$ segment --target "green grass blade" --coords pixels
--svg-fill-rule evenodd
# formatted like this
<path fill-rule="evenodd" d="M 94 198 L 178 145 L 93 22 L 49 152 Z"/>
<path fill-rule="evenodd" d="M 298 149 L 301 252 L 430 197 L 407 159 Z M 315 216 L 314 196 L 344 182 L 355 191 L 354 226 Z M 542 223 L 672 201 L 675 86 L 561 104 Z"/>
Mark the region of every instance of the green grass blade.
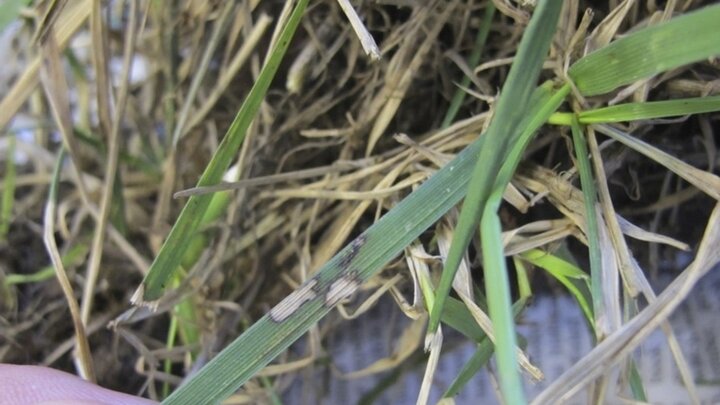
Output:
<path fill-rule="evenodd" d="M 482 333 L 482 339 L 476 340 L 477 344 L 476 351 L 467 362 L 443 395 L 444 398 L 452 397 L 458 394 L 471 378 L 487 364 L 494 350 L 494 346 L 490 340 Z M 513 312 L 514 316 L 518 316 L 526 306 L 528 300 L 522 299 L 513 305 Z M 444 313 L 443 321 L 445 324 L 445 316 L 447 315 L 454 299 L 451 297 L 447 302 L 448 304 L 447 309 Z M 476 325 L 476 322 L 472 318 L 467 322 Z M 467 313 L 467 308 L 462 303 L 458 302 L 463 308 Z M 468 316 L 471 316 L 468 311 Z"/>
<path fill-rule="evenodd" d="M 589 254 L 591 281 L 591 288 L 593 308 L 593 313 L 595 318 L 606 317 L 603 290 L 604 282 L 600 249 L 598 224 L 596 211 L 597 193 L 588 154 L 587 146 L 585 142 L 585 138 L 577 118 L 573 118 L 571 128 L 576 157 L 583 195 L 583 199 L 585 211 L 585 217 Z"/>
<path fill-rule="evenodd" d="M 30 2 L 30 0 L 4 0 L 0 5 L 0 33 L 12 22 L 16 20 L 19 17 L 22 7 L 27 6 Z"/>
<path fill-rule="evenodd" d="M 513 312 L 511 306 L 511 296 L 506 264 L 502 243 L 502 232 L 498 212 L 503 193 L 511 179 L 522 157 L 524 151 L 538 127 L 544 123 L 559 107 L 569 93 L 571 87 L 567 84 L 534 108 L 518 129 L 519 133 L 512 146 L 495 180 L 493 193 L 488 200 L 484 210 L 481 222 L 481 236 L 486 295 L 488 299 L 489 314 L 496 334 L 495 347 L 499 372 L 501 392 L 506 403 L 515 404 L 525 403 L 522 381 L 517 364 L 516 343 Z M 537 94 L 549 89 L 551 84 L 547 83 L 542 86 Z"/>
<path fill-rule="evenodd" d="M 519 256 L 530 263 L 544 269 L 566 287 L 576 300 L 580 306 L 584 314 L 592 326 L 594 320 L 592 309 L 590 305 L 591 299 L 589 292 L 588 275 L 575 265 L 547 252 L 538 249 L 534 249 L 523 253 Z"/>
<path fill-rule="evenodd" d="M 199 316 L 196 297 L 189 295 L 176 305 L 171 314 L 170 326 L 166 340 L 166 347 L 171 350 L 178 334 L 183 345 L 198 347 L 201 333 L 198 323 Z M 191 269 L 197 262 L 207 247 L 210 239 L 206 232 L 200 231 L 193 236 L 183 255 L 180 266 L 175 272 L 171 282 L 172 287 L 177 287 L 181 284 L 187 273 L 184 269 Z M 200 222 L 199 229 L 207 226 L 219 219 L 225 212 L 232 199 L 232 194 L 229 190 L 212 194 L 211 201 Z M 224 176 L 225 181 L 235 181 L 239 172 L 234 166 Z M 165 359 L 165 371 L 170 370 L 172 365 L 171 359 Z M 169 394 L 169 387 L 166 382 L 163 386 L 163 398 Z M 197 348 L 189 353 L 194 360 L 197 352 Z"/>
<path fill-rule="evenodd" d="M 479 63 L 482 52 L 488 36 L 492 20 L 495 13 L 495 5 L 491 2 L 487 2 L 486 9 L 474 44 L 474 48 L 468 60 L 468 67 L 473 68 Z M 464 89 L 470 85 L 470 77 L 464 76 L 452 99 L 442 123 L 440 127 L 444 128 L 450 126 L 455 119 L 466 97 L 466 93 Z"/>
<path fill-rule="evenodd" d="M 5 171 L 3 182 L 2 198 L 0 204 L 0 241 L 5 240 L 9 231 L 12 218 L 12 212 L 15 199 L 16 179 L 15 144 L 15 137 L 12 135 L 8 135 L 8 149 L 6 154 Z"/>
<path fill-rule="evenodd" d="M 449 297 L 446 303 L 446 307 L 441 321 L 448 326 L 456 330 L 468 338 L 478 343 L 482 342 L 486 335 L 477 323 L 468 309 L 463 302 L 452 297 Z"/>
<path fill-rule="evenodd" d="M 569 76 L 583 95 L 590 96 L 609 92 L 619 87 L 683 65 L 709 58 L 720 54 L 720 5 L 706 7 L 691 13 L 680 16 L 664 23 L 643 29 L 618 40 L 584 57 L 571 66 L 568 72 Z"/>
<path fill-rule="evenodd" d="M 501 224 L 498 212 L 502 199 L 504 188 L 498 188 L 489 198 L 484 210 L 481 221 L 481 241 L 483 253 L 483 264 L 485 280 L 485 288 L 488 301 L 489 315 L 492 321 L 495 337 L 495 347 L 501 393 L 504 402 L 510 404 L 526 404 L 522 381 L 517 361 L 515 328 L 511 307 L 511 296 L 508 273 L 503 249 Z"/>
<path fill-rule="evenodd" d="M 550 116 L 557 110 L 564 101 L 571 89 L 570 85 L 566 84 L 552 94 L 551 89 L 552 83 L 546 82 L 537 90 L 532 99 L 534 105 L 532 110 L 530 110 L 524 120 L 519 127 L 518 133 L 513 139 L 513 144 L 495 180 L 494 189 L 502 188 L 504 190 L 512 178 L 521 160 L 524 152 L 538 128 L 545 123 Z"/>
<path fill-rule="evenodd" d="M 480 153 L 472 175 L 470 184 L 453 237 L 441 280 L 436 293 L 436 301 L 431 313 L 428 329 L 433 334 L 437 329 L 444 305 L 457 269 L 479 221 L 487 199 L 493 189 L 495 177 L 507 154 L 508 144 L 507 137 L 515 133 L 520 123 L 524 120 L 529 102 L 557 25 L 557 20 L 563 3 L 559 1 L 548 1 L 539 3 L 523 36 L 516 56 L 498 102 L 494 117 L 486 134 L 487 143 Z"/>
<path fill-rule="evenodd" d="M 527 268 L 524 262 L 520 260 L 516 257 L 513 257 L 513 264 L 514 264 L 517 281 L 518 294 L 521 299 L 528 299 L 533 296 L 531 284 Z"/>
<path fill-rule="evenodd" d="M 270 85 L 304 12 L 309 0 L 299 0 L 280 35 L 277 44 L 226 134 L 197 184 L 198 187 L 213 185 L 219 183 L 244 139 L 246 132 L 256 113 Z M 135 301 L 152 301 L 159 298 L 179 264 L 187 247 L 199 225 L 201 220 L 211 201 L 212 195 L 197 195 L 190 198 L 180 214 L 135 296 Z"/>
<path fill-rule="evenodd" d="M 443 395 L 444 398 L 450 398 L 456 396 L 475 374 L 487 364 L 493 352 L 494 347 L 492 343 L 489 339 L 485 339 L 479 344 L 478 344 L 474 353 L 466 363 Z"/>
<path fill-rule="evenodd" d="M 648 401 L 645 388 L 643 383 L 642 378 L 637 368 L 635 361 L 631 359 L 630 370 L 630 374 L 629 378 L 630 386 L 634 398 L 638 401 L 647 403 Z"/>
<path fill-rule="evenodd" d="M 642 378 L 639 372 L 637 365 L 633 356 L 629 356 L 627 360 L 628 364 L 625 371 L 629 374 L 627 378 L 631 391 L 635 400 L 648 403 L 647 393 Z M 624 311 L 626 319 L 636 316 L 640 312 L 638 304 L 638 300 L 632 299 L 626 296 L 626 300 L 623 301 Z"/>
<path fill-rule="evenodd" d="M 538 127 L 544 123 L 550 115 L 556 111 L 570 92 L 570 86 L 566 84 L 551 96 L 549 90 L 551 83 L 546 83 L 534 93 L 533 101 L 537 103 L 533 111 L 525 119 L 518 129 L 519 135 L 512 139 L 512 146 L 495 180 L 494 191 L 487 203 L 481 221 L 481 234 L 486 293 L 488 300 L 489 313 L 496 335 L 495 349 L 497 354 L 501 390 L 505 401 L 512 404 L 525 402 L 521 377 L 517 366 L 516 345 L 513 311 L 511 307 L 510 288 L 502 242 L 502 233 L 498 212 L 503 193 L 511 179 L 522 157 L 524 151 Z M 538 103 L 540 97 L 544 99 L 542 103 Z"/>
<path fill-rule="evenodd" d="M 578 119 L 580 124 L 612 123 L 661 118 L 673 117 L 686 115 L 720 111 L 720 96 L 681 99 L 662 101 L 634 103 L 626 103 L 592 110 L 584 111 L 578 114 Z"/>
<path fill-rule="evenodd" d="M 50 266 L 46 266 L 36 272 L 28 274 L 10 274 L 5 277 L 4 283 L 8 286 L 16 284 L 20 284 L 41 282 L 55 277 L 55 269 L 51 264 Z M 82 264 L 89 251 L 89 246 L 85 243 L 79 243 L 71 248 L 60 258 L 64 267 L 70 267 Z"/>
<path fill-rule="evenodd" d="M 501 385 L 505 383 L 503 390 L 504 398 L 512 403 L 516 401 L 524 401 L 522 385 L 516 362 L 513 313 L 517 314 L 517 310 L 512 310 L 510 306 L 510 295 L 502 245 L 493 245 L 491 251 L 486 250 L 485 239 L 499 241 L 503 239 L 497 235 L 482 233 L 484 258 L 492 260 L 485 263 L 486 279 L 492 278 L 492 290 L 486 285 L 490 315 L 497 335 L 496 342 L 498 353 L 498 363 L 501 370 Z M 531 98 L 532 110 L 518 127 L 519 135 L 511 137 L 512 147 L 496 178 L 494 187 L 497 191 L 494 195 L 499 201 L 488 200 L 488 207 L 495 209 L 494 221 L 498 221 L 497 210 L 504 191 L 520 161 L 523 153 L 535 132 L 562 103 L 571 89 L 567 84 L 553 94 L 551 90 L 552 84 L 548 82 L 536 90 Z M 443 313 L 443 322 L 448 314 L 457 312 L 447 310 L 453 300 L 448 296 L 447 305 Z M 469 377 L 461 374 L 457 380 L 459 384 Z M 483 216 L 483 222 L 493 222 L 493 218 L 486 220 Z M 464 369 L 467 374 L 474 368 Z M 492 306 L 496 307 L 493 314 Z M 504 284 L 498 284 L 504 279 Z M 487 273 L 493 273 L 490 277 Z"/>

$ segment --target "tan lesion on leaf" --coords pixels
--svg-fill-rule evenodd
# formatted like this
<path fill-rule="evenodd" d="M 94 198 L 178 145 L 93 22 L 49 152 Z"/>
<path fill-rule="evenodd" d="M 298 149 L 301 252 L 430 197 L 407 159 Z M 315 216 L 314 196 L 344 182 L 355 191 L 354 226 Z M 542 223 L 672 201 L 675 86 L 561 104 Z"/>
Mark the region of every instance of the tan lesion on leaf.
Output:
<path fill-rule="evenodd" d="M 325 301 L 325 305 L 328 307 L 333 307 L 341 301 L 349 296 L 357 290 L 361 286 L 361 281 L 355 271 L 336 279 L 330 286 L 326 294 Z"/>
<path fill-rule="evenodd" d="M 303 304 L 316 298 L 318 293 L 314 290 L 318 282 L 316 279 L 311 279 L 304 284 L 298 289 L 292 293 L 275 306 L 269 313 L 270 319 L 279 323 L 284 321 L 296 312 Z"/>

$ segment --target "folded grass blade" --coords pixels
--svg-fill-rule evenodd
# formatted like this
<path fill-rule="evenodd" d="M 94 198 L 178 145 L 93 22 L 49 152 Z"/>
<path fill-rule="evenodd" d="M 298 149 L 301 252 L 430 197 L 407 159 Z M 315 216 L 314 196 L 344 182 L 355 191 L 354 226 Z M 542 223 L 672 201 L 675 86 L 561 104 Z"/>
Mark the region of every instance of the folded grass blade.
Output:
<path fill-rule="evenodd" d="M 581 308 L 583 313 L 591 324 L 593 321 L 593 313 L 588 295 L 589 287 L 587 274 L 573 264 L 566 261 L 559 257 L 537 249 L 522 253 L 520 257 L 530 263 L 544 269 L 565 286 L 568 290 L 575 298 Z"/>

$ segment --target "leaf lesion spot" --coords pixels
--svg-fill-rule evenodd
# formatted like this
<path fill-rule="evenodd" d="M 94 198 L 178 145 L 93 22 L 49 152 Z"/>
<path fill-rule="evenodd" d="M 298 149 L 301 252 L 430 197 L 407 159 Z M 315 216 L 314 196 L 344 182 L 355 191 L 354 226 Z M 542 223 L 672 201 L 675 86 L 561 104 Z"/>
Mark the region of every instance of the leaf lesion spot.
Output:
<path fill-rule="evenodd" d="M 316 288 L 318 281 L 315 279 L 310 279 L 299 288 L 284 299 L 273 308 L 270 310 L 269 315 L 270 319 L 278 323 L 283 322 L 291 316 L 306 303 L 316 298 L 318 294 Z"/>
<path fill-rule="evenodd" d="M 367 236 L 363 233 L 356 238 L 350 243 L 349 248 L 343 255 L 340 260 L 339 265 L 341 269 L 345 270 L 349 268 L 353 261 L 357 256 L 360 250 L 365 244 L 367 241 Z"/>
<path fill-rule="evenodd" d="M 344 275 L 333 281 L 327 291 L 325 298 L 325 303 L 326 307 L 331 308 L 338 304 L 341 301 L 353 294 L 361 285 L 361 280 L 356 270 Z"/>

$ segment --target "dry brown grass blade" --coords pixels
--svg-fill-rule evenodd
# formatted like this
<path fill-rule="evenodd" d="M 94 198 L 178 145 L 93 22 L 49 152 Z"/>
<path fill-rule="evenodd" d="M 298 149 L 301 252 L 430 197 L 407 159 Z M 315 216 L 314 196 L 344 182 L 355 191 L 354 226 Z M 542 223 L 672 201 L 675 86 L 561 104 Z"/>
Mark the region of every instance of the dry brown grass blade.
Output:
<path fill-rule="evenodd" d="M 108 73 L 108 65 L 107 34 L 102 14 L 101 2 L 95 0 L 92 4 L 92 10 L 90 19 L 90 23 L 93 69 L 96 77 L 97 101 L 97 112 L 100 129 L 103 137 L 109 137 L 111 132 L 112 125 L 111 116 L 111 85 Z"/>
<path fill-rule="evenodd" d="M 720 250 L 716 249 L 720 241 L 720 205 L 716 205 L 710 217 L 695 260 L 659 295 L 657 299 L 621 328 L 595 347 L 592 351 L 567 370 L 534 400 L 532 404 L 542 404 L 557 403 L 569 399 L 593 379 L 606 372 L 608 368 L 621 361 L 640 345 L 651 332 L 666 320 L 691 291 L 693 286 L 707 273 L 720 262 Z"/>
<path fill-rule="evenodd" d="M 643 141 L 613 127 L 604 125 L 594 126 L 596 130 L 618 141 L 653 160 L 687 181 L 702 191 L 716 200 L 720 201 L 720 178 L 714 174 L 696 168 L 673 156 Z"/>
<path fill-rule="evenodd" d="M 43 57 L 43 65 L 40 71 L 40 77 L 45 95 L 48 101 L 53 118 L 61 135 L 63 143 L 70 157 L 72 174 L 78 191 L 84 204 L 89 207 L 90 203 L 87 190 L 80 167 L 78 144 L 73 130 L 72 117 L 69 98 L 69 90 L 60 58 L 60 52 L 53 29 L 49 28 L 50 32 L 44 36 L 44 41 L 41 45 L 41 50 Z"/>
<path fill-rule="evenodd" d="M 595 336 L 599 341 L 603 340 L 606 336 L 618 329 L 621 325 L 622 313 L 620 296 L 621 292 L 620 285 L 620 278 L 619 263 L 616 245 L 610 235 L 611 234 L 608 225 L 603 216 L 600 207 L 596 206 L 595 212 L 597 217 L 598 231 L 598 240 L 601 253 L 601 269 L 603 284 L 602 289 L 603 309 L 604 313 L 597 313 L 600 311 L 595 310 Z"/>
<path fill-rule="evenodd" d="M 686 251 L 690 251 L 690 245 L 670 237 L 657 233 L 647 231 L 633 224 L 621 216 L 617 215 L 619 225 L 623 234 L 627 235 L 635 239 L 653 243 L 662 244 L 674 247 L 679 250 Z"/>
<path fill-rule="evenodd" d="M 384 295 L 398 284 L 405 278 L 398 274 L 388 280 L 382 279 L 378 276 L 374 277 L 363 286 L 363 289 L 377 288 L 373 293 L 352 311 L 349 311 L 343 303 L 340 303 L 336 308 L 343 319 L 347 320 L 351 320 L 356 318 L 373 308 Z"/>
<path fill-rule="evenodd" d="M 275 365 L 269 365 L 259 372 L 257 376 L 275 376 L 289 373 L 300 370 L 309 366 L 317 361 L 316 355 L 312 354 L 310 355 L 298 360 L 293 361 Z"/>
<path fill-rule="evenodd" d="M 175 198 L 188 197 L 194 195 L 204 194 L 227 190 L 235 190 L 252 187 L 264 186 L 325 175 L 331 173 L 340 172 L 356 168 L 359 165 L 352 162 L 338 162 L 328 166 L 300 170 L 291 172 L 265 176 L 256 177 L 228 183 L 222 183 L 215 186 L 195 187 L 177 192 L 172 196 Z"/>
<path fill-rule="evenodd" d="M 379 60 L 381 56 L 377 45 L 373 37 L 365 26 L 355 10 L 348 0 L 337 0 L 339 5 L 348 19 L 360 42 L 366 54 L 373 60 Z"/>
<path fill-rule="evenodd" d="M 492 342 L 495 342 L 495 335 L 493 329 L 492 323 L 489 317 L 475 302 L 471 296 L 467 295 L 467 291 L 471 289 L 471 286 L 462 285 L 463 277 L 458 285 L 453 284 L 453 288 L 460 297 L 463 302 L 478 325 L 485 333 Z M 540 381 L 544 379 L 544 374 L 540 369 L 531 363 L 527 354 L 519 347 L 517 347 L 517 355 L 519 366 L 535 381 Z M 450 240 L 438 243 L 441 257 L 444 262 L 450 247 Z M 467 262 L 461 265 L 469 269 Z M 449 236 L 438 235 L 438 239 Z M 467 283 L 467 276 L 465 280 Z"/>
<path fill-rule="evenodd" d="M 585 223 L 581 211 L 578 211 L 582 202 L 581 192 L 562 176 L 555 174 L 549 170 L 538 166 L 528 167 L 528 172 L 519 175 L 515 178 L 519 185 L 535 193 L 539 196 L 547 197 L 552 204 L 584 232 Z M 616 214 L 618 222 L 623 233 L 638 240 L 661 243 L 683 250 L 688 248 L 687 244 L 661 234 L 649 232 L 630 223 L 620 215 Z M 584 241 L 584 235 L 575 234 L 580 240 Z"/>
<path fill-rule="evenodd" d="M 297 198 L 320 199 L 355 200 L 370 200 L 383 198 L 391 196 L 402 190 L 418 184 L 427 178 L 427 175 L 423 173 L 416 173 L 386 188 L 376 188 L 370 191 L 323 190 L 300 188 L 273 190 L 263 192 L 261 196 L 265 198 Z"/>
<path fill-rule="evenodd" d="M 121 125 L 124 114 L 129 92 L 129 79 L 132 61 L 135 50 L 135 44 L 137 37 L 137 21 L 138 7 L 137 0 L 130 0 L 128 27 L 126 31 L 125 46 L 123 53 L 123 64 L 119 92 L 112 120 L 112 125 L 108 140 L 107 161 L 101 199 L 99 217 L 95 218 L 97 222 L 87 266 L 86 281 L 83 291 L 83 298 L 81 308 L 83 323 L 89 322 L 97 281 L 99 277 L 100 265 L 103 253 L 103 248 L 113 194 L 113 189 L 117 171 L 119 150 L 119 141 Z"/>
<path fill-rule="evenodd" d="M 440 13 L 430 12 L 441 6 L 442 2 L 436 2 L 419 13 L 415 28 L 391 61 L 388 71 L 390 76 L 386 78 L 384 93 L 387 94 L 387 98 L 374 123 L 369 135 L 366 150 L 366 156 L 370 156 L 378 140 L 386 130 L 390 122 L 395 115 L 420 65 L 431 48 L 436 41 L 440 31 L 447 22 L 453 10 L 459 2 L 455 0 L 444 5 L 445 9 Z M 416 47 L 415 36 L 419 34 L 426 18 L 433 23 L 422 43 Z M 435 17 L 434 21 L 429 17 Z"/>
<path fill-rule="evenodd" d="M 50 32 L 52 32 L 58 17 L 67 4 L 69 0 L 48 0 L 40 3 L 38 8 L 42 10 L 42 15 L 39 20 L 37 26 L 32 42 L 36 43 L 40 43 L 45 41 Z"/>
<path fill-rule="evenodd" d="M 609 190 L 607 186 L 608 182 L 603 165 L 603 160 L 593 130 L 589 127 L 587 134 L 589 149 L 592 159 L 594 177 L 596 178 L 598 196 L 600 207 L 602 211 L 604 222 L 608 232 L 619 268 L 621 274 L 625 283 L 627 293 L 632 297 L 636 297 L 639 292 L 639 281 L 643 276 L 637 273 L 632 265 L 631 254 L 619 225 L 616 213 L 610 195 Z"/>
<path fill-rule="evenodd" d="M 589 36 L 586 48 L 586 54 L 603 47 L 610 43 L 617 33 L 618 30 L 633 6 L 636 0 L 624 0 L 621 4 L 614 8 L 612 10 L 596 27 Z"/>
<path fill-rule="evenodd" d="M 575 227 L 568 223 L 564 223 L 566 224 L 555 227 L 543 232 L 529 236 L 517 236 L 503 235 L 504 243 L 504 254 L 507 256 L 512 256 L 537 248 L 541 248 L 562 240 L 569 236 L 576 236 L 577 232 Z"/>
<path fill-rule="evenodd" d="M 0 102 L 0 128 L 5 128 L 31 94 L 38 83 L 38 75 L 41 65 L 41 57 L 39 56 L 30 63 L 24 71 L 21 77 L 16 81 Z M 73 2 L 57 19 L 54 25 L 54 33 L 57 43 L 58 48 L 64 49 L 70 38 L 82 25 L 90 14 L 91 6 L 91 0 Z"/>
<path fill-rule="evenodd" d="M 260 40 L 273 20 L 266 14 L 261 14 L 253 26 L 248 37 L 242 42 L 242 46 L 234 56 L 226 69 L 222 73 L 220 77 L 208 96 L 203 102 L 199 109 L 191 114 L 190 120 L 181 136 L 182 137 L 188 132 L 196 127 L 206 119 L 208 114 L 216 104 L 240 70 L 245 64 L 251 54 L 257 47 Z"/>
<path fill-rule="evenodd" d="M 54 230 L 56 206 L 55 200 L 49 199 L 44 212 L 43 240 L 54 268 L 58 280 L 66 300 L 72 319 L 75 332 L 75 344 L 76 350 L 74 354 L 76 361 L 76 365 L 80 374 L 85 379 L 95 383 L 96 380 L 92 357 L 85 329 L 85 324 L 82 320 L 79 306 L 75 298 L 73 289 L 66 272 L 55 240 Z"/>
<path fill-rule="evenodd" d="M 455 290 L 460 292 L 464 295 L 471 299 L 474 299 L 473 285 L 473 281 L 467 257 L 465 257 L 463 261 L 461 261 L 452 285 Z M 446 256 L 450 249 L 450 243 L 452 239 L 452 231 L 449 224 L 441 224 L 437 228 L 436 232 L 438 248 L 442 256 Z M 453 216 L 456 220 L 459 213 L 453 211 Z"/>
<path fill-rule="evenodd" d="M 172 138 L 171 148 L 175 149 L 185 131 L 186 122 L 190 116 L 190 110 L 197 96 L 198 91 L 208 71 L 212 57 L 216 49 L 220 45 L 220 41 L 227 28 L 234 10 L 235 6 L 234 2 L 225 2 L 222 8 L 218 11 L 219 15 L 214 24 L 212 33 L 206 45 L 199 65 L 193 73 L 189 91 L 185 96 L 173 131 Z"/>
<path fill-rule="evenodd" d="M 436 331 L 432 336 L 432 340 L 426 345 L 426 349 L 429 349 L 430 354 L 428 359 L 418 395 L 416 405 L 426 405 L 428 402 L 431 388 L 440 357 L 441 349 L 442 349 L 443 337 L 442 326 L 439 326 Z"/>
<path fill-rule="evenodd" d="M 491 0 L 497 9 L 499 11 L 503 14 L 508 16 L 514 19 L 516 24 L 522 26 L 526 25 L 529 21 L 529 14 L 525 11 L 517 7 L 512 3 L 508 0 Z"/>
<path fill-rule="evenodd" d="M 611 200 L 602 159 L 594 132 L 589 129 L 588 134 L 588 142 L 593 164 L 594 172 L 598 184 L 597 189 L 606 224 L 612 241 L 612 246 L 608 249 L 614 251 L 620 266 L 621 272 L 626 283 L 626 290 L 629 295 L 634 291 L 642 292 L 648 302 L 652 304 L 656 299 L 656 295 L 642 271 L 633 259 L 622 233 L 621 227 L 614 207 Z M 673 357 L 678 367 L 683 381 L 695 403 L 699 403 L 696 387 L 688 364 L 680 348 L 669 322 L 661 322 L 662 330 L 666 335 Z M 620 298 L 616 297 L 614 301 L 619 312 Z M 627 287 L 632 282 L 631 288 Z M 622 268 L 626 265 L 630 268 Z"/>
<path fill-rule="evenodd" d="M 365 368 L 343 374 L 341 378 L 348 379 L 353 379 L 360 378 L 390 370 L 401 364 L 417 350 L 420 348 L 423 341 L 424 332 L 424 328 L 426 324 L 426 317 L 421 317 L 420 319 L 412 321 L 402 332 L 395 343 L 394 348 L 390 356 L 377 360 Z"/>

